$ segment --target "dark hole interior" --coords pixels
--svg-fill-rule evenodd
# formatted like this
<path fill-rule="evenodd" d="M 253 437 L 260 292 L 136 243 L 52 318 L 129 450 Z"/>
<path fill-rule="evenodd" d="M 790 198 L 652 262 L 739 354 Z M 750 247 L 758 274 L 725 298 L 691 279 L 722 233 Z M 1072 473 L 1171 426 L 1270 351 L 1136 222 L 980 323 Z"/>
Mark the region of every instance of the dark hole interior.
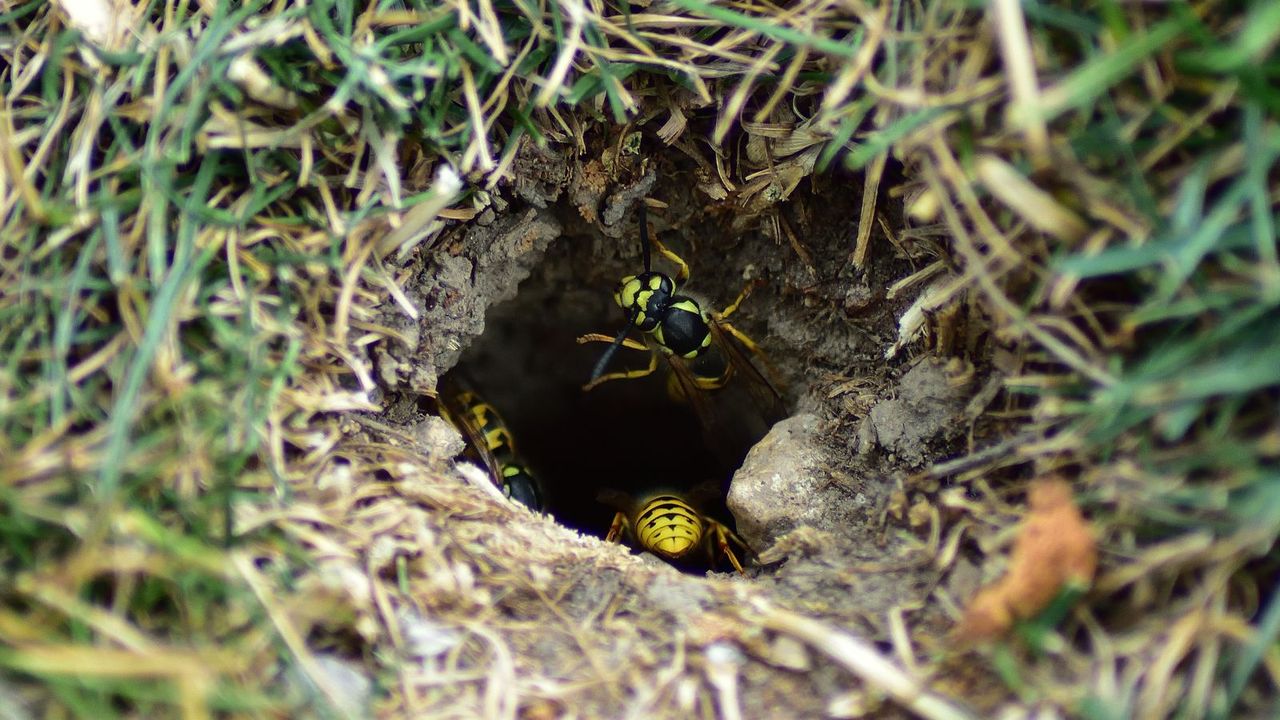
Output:
<path fill-rule="evenodd" d="M 581 389 L 607 344 L 578 345 L 576 338 L 591 331 L 612 336 L 623 327 L 623 316 L 611 297 L 618 278 L 639 268 L 639 251 L 617 263 L 599 263 L 591 238 L 566 236 L 554 243 L 535 273 L 521 284 L 516 298 L 489 308 L 485 332 L 468 347 L 456 369 L 502 414 L 514 436 L 518 452 L 544 485 L 547 509 L 561 523 L 584 532 L 604 536 L 616 510 L 597 498 L 601 490 L 616 490 L 640 499 L 660 489 L 684 495 L 697 487 L 701 511 L 733 527 L 723 501 L 730 479 L 750 447 L 763 433 L 718 437 L 704 433 L 695 413 L 667 393 L 665 365 L 649 377 L 608 382 L 586 393 Z M 610 370 L 642 368 L 648 363 L 648 353 L 621 347 L 610 364 Z"/>

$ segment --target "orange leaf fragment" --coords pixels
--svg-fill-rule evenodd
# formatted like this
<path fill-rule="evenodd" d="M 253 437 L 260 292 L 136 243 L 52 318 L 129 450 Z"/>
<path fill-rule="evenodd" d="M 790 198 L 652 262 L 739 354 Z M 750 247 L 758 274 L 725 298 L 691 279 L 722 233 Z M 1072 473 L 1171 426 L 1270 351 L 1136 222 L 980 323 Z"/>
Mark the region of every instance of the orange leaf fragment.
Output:
<path fill-rule="evenodd" d="M 1069 582 L 1087 587 L 1095 574 L 1097 562 L 1096 543 L 1091 529 L 1074 502 L 1071 486 L 1059 476 L 1032 481 L 1028 491 L 1028 513 L 1014 542 L 1007 573 L 999 580 L 980 590 L 966 609 L 953 634 L 958 641 L 969 642 L 993 639 L 1007 632 L 1016 620 L 1031 618 L 1045 608 Z"/>

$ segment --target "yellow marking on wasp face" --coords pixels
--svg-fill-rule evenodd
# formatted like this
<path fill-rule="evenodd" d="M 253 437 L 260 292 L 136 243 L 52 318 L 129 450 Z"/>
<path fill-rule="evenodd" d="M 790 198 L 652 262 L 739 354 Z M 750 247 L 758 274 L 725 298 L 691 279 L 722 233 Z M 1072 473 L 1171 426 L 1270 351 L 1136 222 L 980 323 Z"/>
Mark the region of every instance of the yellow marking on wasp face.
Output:
<path fill-rule="evenodd" d="M 702 540 L 704 529 L 702 518 L 692 507 L 682 500 L 673 496 L 665 495 L 654 498 L 647 502 L 636 517 L 634 531 L 641 547 L 670 559 L 682 558 Z"/>
<path fill-rule="evenodd" d="M 656 291 L 662 288 L 664 278 L 660 275 L 654 275 L 650 277 L 648 285 L 651 290 Z"/>
<path fill-rule="evenodd" d="M 625 309 L 634 306 L 637 301 L 637 295 L 642 289 L 642 284 L 637 276 L 628 276 L 622 280 L 617 291 L 615 293 L 615 301 L 617 305 Z"/>

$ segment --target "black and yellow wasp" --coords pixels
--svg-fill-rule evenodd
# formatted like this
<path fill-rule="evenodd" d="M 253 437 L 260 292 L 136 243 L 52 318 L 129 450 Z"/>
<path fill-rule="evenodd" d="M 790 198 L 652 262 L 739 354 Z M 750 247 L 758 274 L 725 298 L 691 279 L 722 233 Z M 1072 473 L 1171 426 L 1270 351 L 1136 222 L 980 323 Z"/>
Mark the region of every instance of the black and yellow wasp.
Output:
<path fill-rule="evenodd" d="M 539 513 L 545 508 L 541 484 L 524 463 L 519 459 L 512 434 L 496 409 L 482 398 L 466 383 L 459 379 L 451 378 L 441 386 L 441 408 L 446 419 L 464 435 L 472 452 L 477 456 L 492 479 L 505 496 Z"/>
<path fill-rule="evenodd" d="M 694 298 L 677 292 L 691 276 L 688 264 L 658 240 L 649 236 L 644 201 L 639 206 L 639 225 L 644 271 L 640 274 L 623 277 L 614 294 L 615 303 L 624 311 L 627 323 L 613 338 L 596 332 L 579 337 L 577 342 L 610 342 L 610 346 L 597 362 L 585 391 L 611 380 L 641 378 L 657 370 L 659 355 L 667 359 L 675 381 L 669 385 L 671 394 L 692 405 L 704 427 L 708 429 L 716 423 L 704 397 L 707 393 L 724 388 L 735 374 L 741 375 L 769 423 L 782 416 L 782 400 L 774 385 L 755 368 L 744 349 L 757 357 L 773 372 L 763 352 L 751 338 L 728 322 L 729 318 L 749 296 L 756 284 L 748 284 L 734 301 L 722 311 L 708 310 Z M 604 373 L 618 346 L 651 352 L 649 365 L 642 369 Z M 675 277 L 652 270 L 651 247 L 678 268 Z M 645 342 L 626 337 L 633 327 L 642 332 Z"/>
<path fill-rule="evenodd" d="M 655 490 L 640 500 L 619 491 L 605 490 L 600 493 L 599 499 L 617 510 L 606 538 L 606 542 L 618 542 L 628 535 L 639 548 L 653 553 L 671 562 L 687 561 L 694 549 L 701 548 L 706 551 L 709 563 L 713 568 L 719 551 L 740 574 L 745 572 L 731 545 L 736 544 L 744 551 L 750 552 L 744 542 L 727 526 L 700 511 L 699 488 L 686 494 Z"/>

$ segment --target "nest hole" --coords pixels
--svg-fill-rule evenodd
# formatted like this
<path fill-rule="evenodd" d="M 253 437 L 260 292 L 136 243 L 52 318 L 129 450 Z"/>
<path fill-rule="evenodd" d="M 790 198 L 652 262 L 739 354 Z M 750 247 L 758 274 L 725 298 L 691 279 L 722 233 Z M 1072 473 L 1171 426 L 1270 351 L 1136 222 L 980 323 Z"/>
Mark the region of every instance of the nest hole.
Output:
<path fill-rule="evenodd" d="M 501 252 L 474 263 L 472 285 L 511 290 L 506 278 L 522 277 L 512 300 L 497 301 L 485 295 L 484 328 L 468 342 L 450 373 L 461 373 L 504 418 L 515 439 L 518 453 L 544 484 L 546 510 L 563 525 L 597 537 L 606 535 L 616 509 L 599 498 L 602 491 L 620 491 L 635 497 L 663 490 L 686 494 L 696 489 L 702 512 L 732 527 L 752 524 L 755 553 L 786 528 L 761 531 L 779 501 L 794 509 L 782 524 L 816 523 L 861 547 L 871 530 L 854 520 L 874 517 L 887 492 L 881 467 L 866 473 L 854 451 L 855 415 L 892 392 L 883 352 L 896 333 L 897 317 L 910 299 L 886 302 L 885 289 L 928 259 L 901 254 L 902 245 L 885 238 L 880 227 L 901 225 L 900 202 L 884 200 L 871 239 L 878 251 L 863 268 L 849 260 L 859 221 L 862 180 L 844 173 L 817 176 L 801 183 L 790 200 L 759 216 L 745 216 L 723 203 L 709 205 L 676 170 L 647 192 L 633 191 L 634 203 L 646 195 L 664 205 L 648 212 L 652 233 L 687 262 L 692 275 L 681 289 L 710 309 L 723 310 L 751 280 L 765 280 L 732 318 L 733 324 L 758 342 L 780 374 L 786 414 L 809 418 L 771 440 L 765 472 L 814 476 L 777 496 L 750 495 L 763 514 L 735 518 L 725 505 L 731 482 L 749 451 L 768 431 L 770 423 L 747 423 L 723 435 L 705 431 L 692 409 L 668 396 L 665 367 L 643 379 L 610 381 L 586 393 L 582 388 L 607 345 L 578 343 L 575 338 L 591 332 L 612 337 L 626 322 L 612 295 L 620 278 L 643 270 L 635 203 L 622 222 L 605 231 L 567 198 L 531 216 L 529 222 L 553 222 L 558 233 L 538 260 L 517 271 Z M 640 368 L 648 363 L 648 353 L 620 348 L 609 369 Z M 477 282 L 474 272 L 493 273 L 499 282 Z M 482 235 L 466 247 L 486 253 Z M 675 269 L 655 258 L 655 269 Z M 686 569 L 706 570 L 704 562 Z"/>
<path fill-rule="evenodd" d="M 532 275 L 520 284 L 516 298 L 488 308 L 483 334 L 473 340 L 452 372 L 458 373 L 501 413 L 514 437 L 518 453 L 543 483 L 546 511 L 567 527 L 603 537 L 609 529 L 616 508 L 599 498 L 603 491 L 615 491 L 639 498 L 659 490 L 684 494 L 699 490 L 701 511 L 733 527 L 733 518 L 723 503 L 733 474 L 758 436 L 747 439 L 709 436 L 690 408 L 667 393 L 665 365 L 648 377 L 608 382 L 588 392 L 582 388 L 607 346 L 603 343 L 577 344 L 576 338 L 591 332 L 612 335 L 624 326 L 624 317 L 611 298 L 617 279 L 640 270 L 639 244 L 620 243 L 623 249 L 634 246 L 635 257 L 602 258 L 605 243 L 587 235 L 568 235 L 553 243 Z M 648 362 L 648 353 L 620 348 L 610 365 L 611 369 L 643 368 Z M 694 562 L 690 567 L 705 569 L 705 563 Z"/>

